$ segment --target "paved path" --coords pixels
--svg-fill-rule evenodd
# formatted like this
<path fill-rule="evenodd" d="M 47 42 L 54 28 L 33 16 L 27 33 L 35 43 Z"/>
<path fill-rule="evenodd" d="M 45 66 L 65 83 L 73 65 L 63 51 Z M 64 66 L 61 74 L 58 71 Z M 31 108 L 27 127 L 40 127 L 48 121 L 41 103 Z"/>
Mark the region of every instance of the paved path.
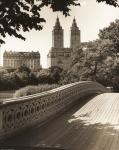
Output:
<path fill-rule="evenodd" d="M 42 127 L 38 127 L 17 136 L 9 139 L 5 141 L 2 145 L 6 145 L 27 146 L 34 146 L 38 147 L 43 146 L 51 146 L 65 148 L 71 150 L 119 150 L 119 94 L 115 93 L 111 93 L 109 94 L 102 94 L 95 97 L 87 101 L 79 102 L 79 104 L 55 119 L 51 121 L 50 122 L 49 124 Z"/>

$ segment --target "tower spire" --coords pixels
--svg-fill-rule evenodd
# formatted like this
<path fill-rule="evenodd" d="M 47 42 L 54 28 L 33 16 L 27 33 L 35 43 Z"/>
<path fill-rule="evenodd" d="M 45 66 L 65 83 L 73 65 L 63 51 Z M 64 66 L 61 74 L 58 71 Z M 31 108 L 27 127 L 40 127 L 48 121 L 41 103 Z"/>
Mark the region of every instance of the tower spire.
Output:
<path fill-rule="evenodd" d="M 53 46 L 51 47 L 59 48 L 63 48 L 64 46 L 64 42 L 63 44 L 64 40 L 63 42 L 64 39 L 62 38 L 64 38 L 62 26 L 61 27 L 59 19 L 58 14 L 56 20 L 55 25 L 52 32 L 52 44 Z"/>
<path fill-rule="evenodd" d="M 73 20 L 72 27 L 70 28 L 74 29 L 78 29 L 78 28 L 75 17 L 74 18 Z"/>
<path fill-rule="evenodd" d="M 56 28 L 62 28 L 60 24 L 60 23 L 58 15 L 57 14 L 56 22 L 54 28 L 58 29 Z"/>

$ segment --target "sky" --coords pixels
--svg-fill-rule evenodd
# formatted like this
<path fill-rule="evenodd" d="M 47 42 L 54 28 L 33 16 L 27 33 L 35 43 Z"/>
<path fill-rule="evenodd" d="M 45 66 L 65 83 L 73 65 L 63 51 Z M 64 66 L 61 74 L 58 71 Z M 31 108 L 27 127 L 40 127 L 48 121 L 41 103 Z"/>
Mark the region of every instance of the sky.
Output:
<path fill-rule="evenodd" d="M 94 40 L 98 38 L 98 36 L 99 30 L 104 28 L 105 27 L 109 26 L 110 22 L 112 22 L 116 20 L 114 19 L 119 19 L 119 8 L 116 8 L 112 6 L 107 5 L 104 3 L 97 3 L 96 0 L 81 0 L 81 6 L 79 7 L 80 6 L 74 7 L 76 6 L 71 7 L 71 9 L 70 16 L 67 17 L 63 16 L 61 12 L 54 12 L 49 8 L 43 8 L 41 12 L 41 17 L 43 17 L 46 19 L 46 23 L 43 23 L 43 30 L 39 31 L 31 30 L 33 31 L 22 33 L 24 32 L 20 32 L 25 36 L 26 40 L 25 41 L 12 37 L 7 36 L 5 39 L 6 43 L 1 46 L 0 51 L 0 65 L 2 65 L 2 57 L 5 50 L 10 51 L 10 50 L 15 51 L 39 51 L 41 55 L 41 64 L 43 68 L 47 68 L 47 55 L 49 51 L 52 46 L 52 30 L 56 20 L 57 15 L 59 16 L 60 22 L 64 31 L 64 43 L 65 47 L 69 47 L 70 37 L 70 26 L 71 28 L 73 18 L 75 17 L 79 28 L 81 31 L 81 42 L 86 42 Z"/>

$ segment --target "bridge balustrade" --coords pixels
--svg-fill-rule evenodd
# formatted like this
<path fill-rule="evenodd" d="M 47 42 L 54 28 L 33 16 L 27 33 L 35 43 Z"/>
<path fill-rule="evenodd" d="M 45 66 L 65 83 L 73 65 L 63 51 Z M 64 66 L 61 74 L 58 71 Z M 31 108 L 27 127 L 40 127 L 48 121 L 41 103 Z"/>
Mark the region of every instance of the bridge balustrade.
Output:
<path fill-rule="evenodd" d="M 82 100 L 81 98 L 83 97 L 91 94 L 102 93 L 108 92 L 108 89 L 98 83 L 89 81 L 86 81 L 82 82 L 78 82 L 59 87 L 59 88 L 36 94 L 17 98 L 13 98 L 5 100 L 3 100 L 0 104 L 0 138 L 3 138 L 13 134 L 24 129 L 32 126 L 36 124 L 41 124 L 46 121 L 52 116 L 61 112 L 67 109 L 76 101 L 78 100 Z"/>

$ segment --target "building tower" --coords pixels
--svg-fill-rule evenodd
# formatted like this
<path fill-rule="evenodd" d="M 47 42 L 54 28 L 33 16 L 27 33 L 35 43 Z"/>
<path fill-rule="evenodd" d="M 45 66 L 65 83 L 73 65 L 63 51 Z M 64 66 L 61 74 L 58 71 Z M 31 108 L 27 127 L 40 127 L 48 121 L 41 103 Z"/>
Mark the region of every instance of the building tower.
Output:
<path fill-rule="evenodd" d="M 57 48 L 63 48 L 64 46 L 64 42 L 63 39 L 64 41 L 63 37 L 64 35 L 63 34 L 63 30 L 60 24 L 59 18 L 57 17 L 55 25 L 52 32 L 52 47 Z"/>
<path fill-rule="evenodd" d="M 80 45 L 80 41 L 81 43 L 80 38 L 80 31 L 77 25 L 75 18 L 74 17 L 73 22 L 71 27 L 71 31 L 70 42 L 70 48 L 74 49 L 79 47 Z"/>

